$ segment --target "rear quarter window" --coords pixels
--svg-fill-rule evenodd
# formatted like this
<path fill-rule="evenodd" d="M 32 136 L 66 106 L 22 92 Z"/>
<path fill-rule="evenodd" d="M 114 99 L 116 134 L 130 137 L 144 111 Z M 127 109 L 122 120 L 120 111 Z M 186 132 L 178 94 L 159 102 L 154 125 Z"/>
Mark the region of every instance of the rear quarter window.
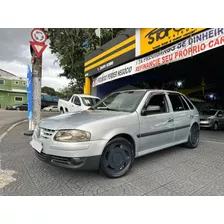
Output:
<path fill-rule="evenodd" d="M 194 107 L 190 100 L 185 96 L 182 95 L 181 97 L 186 100 L 186 101 L 192 111 L 194 108 Z"/>

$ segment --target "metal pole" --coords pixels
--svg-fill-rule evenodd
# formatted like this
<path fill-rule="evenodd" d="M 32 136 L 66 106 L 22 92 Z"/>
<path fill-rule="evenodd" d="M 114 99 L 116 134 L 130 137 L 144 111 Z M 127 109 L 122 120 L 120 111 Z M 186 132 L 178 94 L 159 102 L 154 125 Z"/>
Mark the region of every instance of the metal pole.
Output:
<path fill-rule="evenodd" d="M 42 71 L 42 55 L 40 58 L 36 57 L 34 58 L 34 62 L 32 66 L 32 87 L 33 85 L 32 91 L 33 89 L 32 98 L 32 120 L 33 122 L 32 127 L 33 125 L 32 130 L 34 130 L 35 129 L 40 120 L 41 108 L 41 89 Z"/>

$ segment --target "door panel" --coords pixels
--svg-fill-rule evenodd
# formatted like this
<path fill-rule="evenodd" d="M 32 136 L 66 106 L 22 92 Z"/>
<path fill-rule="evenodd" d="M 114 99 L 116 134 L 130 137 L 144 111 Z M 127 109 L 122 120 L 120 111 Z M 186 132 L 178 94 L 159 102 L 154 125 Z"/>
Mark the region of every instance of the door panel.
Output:
<path fill-rule="evenodd" d="M 169 98 L 171 102 L 172 108 L 173 106 L 174 116 L 175 131 L 174 136 L 174 142 L 177 142 L 182 141 L 188 138 L 191 122 L 193 119 L 193 109 L 192 111 L 181 96 L 180 94 L 173 93 L 169 93 Z"/>
<path fill-rule="evenodd" d="M 166 96 L 163 94 L 157 94 L 152 96 L 151 97 L 151 98 L 146 106 L 147 108 L 147 105 L 152 106 L 160 106 L 161 108 L 165 105 L 165 109 L 161 109 L 161 112 L 154 114 L 150 114 L 146 116 L 142 116 L 142 115 L 139 116 L 140 126 L 140 133 L 137 138 L 140 138 L 140 142 L 139 153 L 144 155 L 144 151 L 147 150 L 147 153 L 154 151 L 156 147 L 161 147 L 165 145 L 169 144 L 173 142 L 174 132 L 174 120 L 173 113 L 169 111 L 169 109 Z M 160 105 L 155 101 L 159 101 L 157 99 L 161 97 L 162 96 L 164 101 Z"/>
<path fill-rule="evenodd" d="M 219 111 L 217 115 L 218 120 L 219 124 L 220 127 L 224 127 L 224 115 L 222 111 Z M 219 114 L 223 115 L 221 116 L 223 117 L 218 117 Z"/>

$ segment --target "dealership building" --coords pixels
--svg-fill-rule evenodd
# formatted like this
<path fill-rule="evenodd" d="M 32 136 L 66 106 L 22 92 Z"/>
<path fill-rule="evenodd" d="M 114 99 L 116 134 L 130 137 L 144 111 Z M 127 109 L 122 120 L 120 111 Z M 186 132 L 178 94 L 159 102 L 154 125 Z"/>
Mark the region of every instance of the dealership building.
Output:
<path fill-rule="evenodd" d="M 102 98 L 106 95 L 116 90 L 134 87 L 136 83 L 146 82 L 150 82 L 156 79 L 163 82 L 182 77 L 193 80 L 195 85 L 199 84 L 203 76 L 209 77 L 208 82 L 216 82 L 219 86 L 218 80 L 223 80 L 223 73 L 224 69 L 222 56 L 224 52 L 222 47 L 224 44 L 224 28 L 141 28 L 139 29 L 128 29 L 109 42 L 87 55 L 85 59 L 85 82 L 84 93 L 98 96 Z"/>

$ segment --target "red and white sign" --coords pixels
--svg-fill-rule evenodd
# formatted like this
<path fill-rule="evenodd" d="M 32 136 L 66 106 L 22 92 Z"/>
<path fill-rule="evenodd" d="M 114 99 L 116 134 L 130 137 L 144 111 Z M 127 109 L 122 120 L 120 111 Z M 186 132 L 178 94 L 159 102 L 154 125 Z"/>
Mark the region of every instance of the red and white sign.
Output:
<path fill-rule="evenodd" d="M 37 57 L 41 57 L 42 54 L 45 49 L 46 49 L 47 45 L 43 43 L 41 43 L 30 41 L 30 43 L 35 53 L 35 54 Z"/>
<path fill-rule="evenodd" d="M 153 68 L 174 62 L 185 59 L 191 57 L 192 57 L 205 52 L 224 45 L 224 28 L 216 28 L 214 29 L 210 29 L 204 32 L 197 34 L 178 43 L 157 53 L 148 56 L 138 60 L 136 60 L 136 73 L 142 72 Z"/>
<path fill-rule="evenodd" d="M 45 43 L 47 39 L 47 35 L 46 34 L 42 29 L 36 28 L 32 30 L 31 33 L 31 37 L 34 42 Z"/>
<path fill-rule="evenodd" d="M 35 53 L 35 54 L 37 57 L 41 57 L 44 50 L 46 49 L 47 45 L 45 43 L 47 39 L 47 35 L 46 34 L 42 29 L 36 28 L 31 31 L 31 37 L 33 40 L 34 41 L 30 41 L 31 46 Z"/>

